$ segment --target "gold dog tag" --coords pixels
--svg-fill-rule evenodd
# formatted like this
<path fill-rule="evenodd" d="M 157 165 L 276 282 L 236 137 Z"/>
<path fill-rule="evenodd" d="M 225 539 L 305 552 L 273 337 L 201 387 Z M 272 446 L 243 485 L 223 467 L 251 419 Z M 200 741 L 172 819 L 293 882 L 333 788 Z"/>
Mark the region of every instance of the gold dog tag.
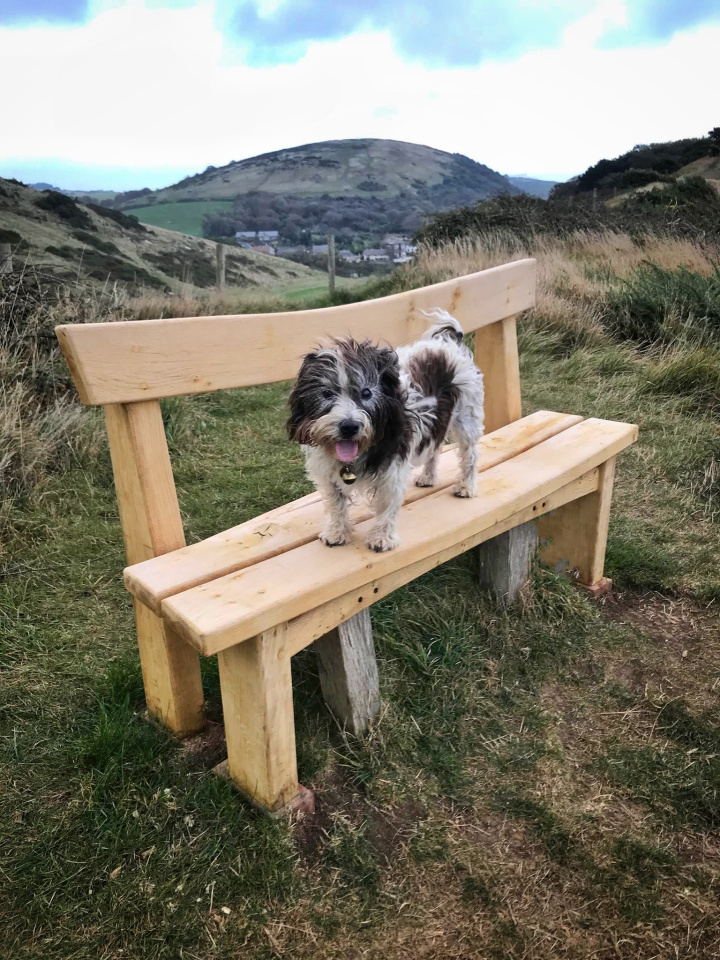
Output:
<path fill-rule="evenodd" d="M 345 484 L 350 485 L 354 483 L 357 478 L 350 465 L 343 465 L 340 470 L 340 476 Z"/>

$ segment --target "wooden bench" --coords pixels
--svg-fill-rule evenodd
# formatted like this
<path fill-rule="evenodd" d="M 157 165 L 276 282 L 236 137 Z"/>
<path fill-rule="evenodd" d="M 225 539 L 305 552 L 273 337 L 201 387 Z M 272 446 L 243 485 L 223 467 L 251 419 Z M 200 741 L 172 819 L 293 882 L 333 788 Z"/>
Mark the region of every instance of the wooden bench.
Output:
<path fill-rule="evenodd" d="M 124 581 L 134 600 L 148 712 L 179 737 L 195 733 L 204 727 L 199 655 L 218 655 L 230 778 L 255 805 L 274 813 L 308 800 L 297 776 L 290 661 L 294 653 L 315 642 L 324 696 L 335 716 L 354 733 L 361 733 L 380 709 L 379 686 L 368 609 L 372 603 L 457 554 L 537 520 L 546 562 L 575 568 L 579 581 L 596 593 L 604 583 L 603 566 L 616 454 L 636 440 L 635 426 L 541 410 L 522 419 L 515 316 L 535 303 L 535 261 L 522 260 L 458 279 L 373 301 L 323 309 L 280 314 L 228 316 L 62 326 L 56 332 L 83 402 L 104 405 L 128 564 Z M 389 553 L 375 554 L 363 542 L 369 514 L 361 505 L 354 508 L 355 535 L 350 545 L 329 551 L 317 538 L 323 514 L 318 494 L 313 493 L 194 545 L 186 546 L 159 403 L 160 398 L 292 379 L 304 353 L 325 336 L 350 334 L 399 345 L 416 339 L 427 326 L 423 311 L 438 307 L 449 310 L 475 338 L 475 358 L 484 375 L 486 435 L 480 443 L 478 497 L 465 501 L 449 495 L 456 462 L 452 448 L 442 453 L 436 488 L 409 487 L 399 524 L 400 546 Z"/>

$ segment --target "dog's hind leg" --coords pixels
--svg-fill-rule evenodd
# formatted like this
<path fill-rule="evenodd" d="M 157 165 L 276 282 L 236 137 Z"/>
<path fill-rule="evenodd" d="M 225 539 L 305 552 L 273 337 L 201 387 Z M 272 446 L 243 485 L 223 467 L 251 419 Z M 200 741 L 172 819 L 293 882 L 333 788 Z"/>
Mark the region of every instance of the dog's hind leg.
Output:
<path fill-rule="evenodd" d="M 435 486 L 437 479 L 437 470 L 438 452 L 437 449 L 425 463 L 421 471 L 415 479 L 415 485 L 422 488 Z"/>
<path fill-rule="evenodd" d="M 452 422 L 452 428 L 453 434 L 457 441 L 457 450 L 459 461 L 459 474 L 458 479 L 452 491 L 455 496 L 466 498 L 475 497 L 477 486 L 477 475 L 478 453 L 477 444 L 482 434 L 482 417 L 478 418 L 472 411 L 464 411 L 460 408 Z"/>

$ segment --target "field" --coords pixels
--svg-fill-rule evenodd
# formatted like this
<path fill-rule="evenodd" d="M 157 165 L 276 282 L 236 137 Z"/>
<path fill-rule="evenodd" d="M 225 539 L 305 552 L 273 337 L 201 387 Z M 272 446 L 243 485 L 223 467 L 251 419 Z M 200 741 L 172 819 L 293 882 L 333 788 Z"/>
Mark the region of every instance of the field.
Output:
<path fill-rule="evenodd" d="M 0 343 L 4 503 L 2 510 L 0 765 L 0 955 L 10 958 L 188 958 L 327 958 L 527 960 L 705 959 L 720 955 L 720 646 L 720 284 L 716 251 L 688 242 L 603 233 L 521 243 L 503 234 L 422 252 L 414 265 L 342 297 L 382 293 L 447 278 L 532 253 L 540 262 L 540 303 L 519 325 L 525 413 L 542 408 L 638 422 L 641 441 L 620 457 L 606 568 L 617 589 L 597 604 L 538 563 L 522 602 L 503 612 L 477 586 L 476 558 L 468 553 L 372 607 L 384 708 L 370 735 L 358 741 L 337 728 L 323 706 L 312 648 L 292 660 L 300 779 L 317 791 L 317 814 L 295 827 L 265 820 L 208 771 L 224 756 L 216 662 L 204 662 L 209 734 L 180 745 L 145 721 L 131 606 L 121 582 L 123 549 L 101 417 L 77 407 L 46 330 L 70 308 L 75 319 L 91 319 L 103 305 L 76 298 L 58 305 L 28 291 L 23 339 Z M 194 541 L 307 492 L 299 451 L 285 440 L 286 384 L 166 402 L 164 410 L 187 537 Z M 214 295 L 202 301 L 148 297 L 114 306 L 124 317 L 281 308 L 278 296 L 227 302 Z M 2 319 L 17 320 L 17 302 L 0 293 Z"/>
<path fill-rule="evenodd" d="M 203 224 L 204 216 L 208 213 L 231 212 L 233 207 L 233 200 L 199 200 L 195 201 L 168 203 L 127 209 L 127 213 L 132 213 L 143 223 L 203 238 Z"/>

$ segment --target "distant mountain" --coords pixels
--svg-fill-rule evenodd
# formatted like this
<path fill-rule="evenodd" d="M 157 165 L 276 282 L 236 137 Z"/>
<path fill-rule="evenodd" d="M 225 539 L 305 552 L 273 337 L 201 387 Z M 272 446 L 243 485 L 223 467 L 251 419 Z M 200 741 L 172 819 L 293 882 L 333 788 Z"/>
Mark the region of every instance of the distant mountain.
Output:
<path fill-rule="evenodd" d="M 286 240 L 298 240 L 302 232 L 321 233 L 332 231 L 340 236 L 369 235 L 395 231 L 411 232 L 418 228 L 425 217 L 437 211 L 473 203 L 488 197 L 521 192 L 508 179 L 496 171 L 461 154 L 454 154 L 421 145 L 389 140 L 361 139 L 313 143 L 252 157 L 217 168 L 212 167 L 159 191 L 134 191 L 129 195 L 119 194 L 112 203 L 118 209 L 132 209 L 141 220 L 146 206 L 194 201 L 232 201 L 232 208 L 206 217 L 206 235 L 233 235 L 236 229 L 278 229 Z"/>
<path fill-rule="evenodd" d="M 28 257 L 38 271 L 69 281 L 82 278 L 104 284 L 109 281 L 159 289 L 177 289 L 180 282 L 206 288 L 215 284 L 216 243 L 159 228 L 148 228 L 132 216 L 94 204 L 82 204 L 66 194 L 50 190 L 40 192 L 17 181 L 0 179 L 0 243 L 10 243 L 15 259 L 21 263 Z M 312 271 L 301 265 L 239 249 L 228 249 L 226 259 L 227 286 L 264 286 L 297 277 L 314 275 Z"/>
<path fill-rule="evenodd" d="M 507 178 L 512 185 L 522 192 L 530 195 L 539 197 L 543 199 L 547 199 L 551 190 L 557 183 L 557 181 L 543 180 L 521 176 L 508 176 Z"/>

